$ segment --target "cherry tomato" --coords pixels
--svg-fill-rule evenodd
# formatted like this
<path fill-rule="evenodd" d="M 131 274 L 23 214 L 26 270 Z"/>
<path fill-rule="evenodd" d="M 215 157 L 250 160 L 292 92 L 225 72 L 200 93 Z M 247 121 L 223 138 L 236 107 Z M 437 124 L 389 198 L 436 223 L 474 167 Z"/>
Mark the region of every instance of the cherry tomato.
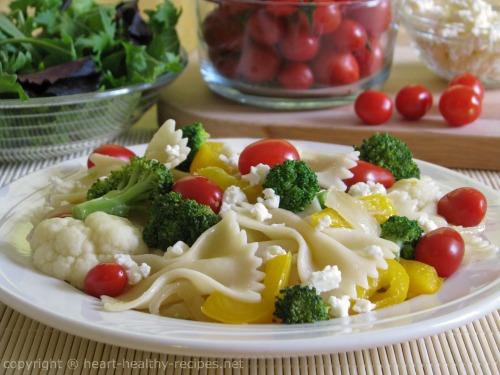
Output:
<path fill-rule="evenodd" d="M 395 181 L 394 177 L 390 171 L 384 168 L 370 163 L 362 160 L 358 160 L 356 166 L 350 169 L 350 170 L 354 175 L 350 178 L 342 180 L 347 186 L 347 190 L 356 183 L 360 182 L 364 182 L 371 181 L 382 184 L 387 190 L 393 185 Z"/>
<path fill-rule="evenodd" d="M 360 75 L 358 63 L 351 53 L 341 53 L 328 51 L 324 51 L 315 58 L 312 65 L 316 79 L 319 83 L 330 86 L 343 85 L 351 84 L 359 80 Z"/>
<path fill-rule="evenodd" d="M 367 90 L 358 96 L 354 104 L 355 113 L 365 124 L 372 125 L 379 125 L 388 121 L 391 117 L 393 109 L 392 99 L 384 93 L 374 90 Z"/>
<path fill-rule="evenodd" d="M 384 53 L 382 45 L 378 39 L 370 36 L 367 43 L 364 47 L 352 52 L 357 61 L 359 66 L 360 77 L 362 78 L 371 76 L 375 74 L 381 70 L 384 62 Z"/>
<path fill-rule="evenodd" d="M 127 162 L 133 157 L 137 155 L 132 151 L 126 147 L 114 144 L 107 144 L 99 147 L 94 150 L 91 154 L 95 154 L 93 153 L 104 155 L 115 157 Z M 94 164 L 89 157 L 87 164 L 88 168 L 94 167 Z"/>
<path fill-rule="evenodd" d="M 293 90 L 306 89 L 310 88 L 313 84 L 314 80 L 314 76 L 311 67 L 305 63 L 301 63 L 299 62 L 295 63 L 291 62 L 283 66 L 277 78 L 280 83 L 284 88 Z"/>
<path fill-rule="evenodd" d="M 266 8 L 267 12 L 277 16 L 287 16 L 296 12 L 300 9 L 299 8 L 295 6 L 291 5 L 291 3 L 297 3 L 301 0 L 275 0 L 272 5 L 267 5 Z M 279 5 L 280 2 L 284 3 L 283 5 Z"/>
<path fill-rule="evenodd" d="M 480 80 L 474 75 L 470 73 L 462 73 L 453 78 L 449 83 L 448 86 L 453 86 L 459 84 L 471 87 L 478 95 L 481 100 L 484 98 L 485 90 L 484 86 Z"/>
<path fill-rule="evenodd" d="M 335 50 L 341 52 L 348 52 L 353 51 L 364 48 L 368 39 L 367 33 L 363 26 L 357 22 L 353 20 L 349 19 L 343 19 L 338 28 L 331 34 L 332 44 Z"/>
<path fill-rule="evenodd" d="M 284 25 L 281 19 L 263 10 L 258 10 L 249 17 L 246 23 L 246 31 L 253 39 L 257 43 L 265 45 L 274 45 L 280 40 L 284 32 Z"/>
<path fill-rule="evenodd" d="M 87 274 L 84 281 L 84 291 L 88 294 L 93 296 L 99 298 L 103 295 L 115 297 L 121 294 L 127 285 L 128 281 L 128 277 L 125 269 L 120 265 L 116 263 L 100 263 L 91 269 Z"/>
<path fill-rule="evenodd" d="M 337 29 L 340 24 L 341 20 L 341 12 L 339 8 L 336 4 L 318 4 L 315 9 L 312 16 L 313 32 L 316 35 L 322 35 L 330 33 Z"/>
<path fill-rule="evenodd" d="M 454 85 L 447 88 L 440 97 L 439 104 L 439 110 L 444 119 L 452 126 L 463 126 L 472 123 L 480 116 L 482 109 L 481 99 L 473 89 L 467 86 L 461 85 Z"/>
<path fill-rule="evenodd" d="M 320 43 L 318 37 L 312 34 L 308 28 L 304 27 L 302 23 L 295 25 L 289 25 L 287 31 L 280 42 L 279 47 L 283 57 L 291 61 L 298 62 L 305 62 L 314 58 L 319 51 Z"/>
<path fill-rule="evenodd" d="M 465 252 L 465 246 L 462 236 L 455 230 L 448 227 L 442 227 L 428 232 L 421 237 L 416 246 L 414 255 L 416 260 L 434 267 L 440 277 L 447 277 L 451 275 L 457 270 L 461 263 Z"/>
<path fill-rule="evenodd" d="M 238 52 L 226 51 L 209 48 L 209 55 L 214 67 L 219 73 L 225 77 L 230 78 L 236 78 L 240 59 L 240 53 Z"/>
<path fill-rule="evenodd" d="M 438 214 L 442 216 L 452 225 L 458 225 L 466 227 L 471 227 L 479 225 L 485 216 L 487 209 L 487 201 L 483 193 L 476 189 L 471 187 L 461 187 L 450 192 L 445 195 L 438 201 L 437 210 Z"/>
<path fill-rule="evenodd" d="M 369 35 L 376 37 L 379 37 L 389 26 L 392 17 L 391 4 L 391 0 L 381 0 L 377 3 L 371 2 L 367 2 L 367 7 L 363 4 L 360 6 L 352 6 L 347 12 L 346 17 L 354 20 L 360 23 L 365 28 Z"/>
<path fill-rule="evenodd" d="M 403 87 L 398 93 L 395 100 L 395 105 L 396 109 L 400 115 L 409 120 L 416 120 L 421 118 L 431 109 L 433 102 L 433 97 L 430 91 L 426 87 L 416 84 Z"/>
<path fill-rule="evenodd" d="M 203 31 L 204 39 L 209 47 L 219 49 L 217 50 L 242 51 L 244 31 L 242 24 L 238 21 L 237 17 L 232 17 L 225 11 L 222 8 L 210 14 L 205 20 L 203 26 Z"/>
<path fill-rule="evenodd" d="M 248 43 L 244 48 L 240 60 L 238 68 L 238 73 L 242 75 L 247 80 L 254 83 L 263 83 L 272 80 L 277 74 L 281 66 L 281 60 L 276 51 L 271 47 Z"/>
<path fill-rule="evenodd" d="M 241 174 L 244 175 L 250 173 L 251 167 L 260 164 L 265 164 L 272 168 L 276 164 L 280 164 L 287 160 L 299 160 L 300 156 L 296 148 L 288 141 L 280 139 L 263 139 L 250 144 L 244 148 L 239 157 L 238 167 Z"/>
<path fill-rule="evenodd" d="M 173 186 L 172 191 L 180 193 L 183 199 L 190 199 L 202 204 L 209 206 L 215 213 L 219 213 L 221 206 L 223 192 L 216 183 L 204 176 L 186 176 L 176 181 Z"/>

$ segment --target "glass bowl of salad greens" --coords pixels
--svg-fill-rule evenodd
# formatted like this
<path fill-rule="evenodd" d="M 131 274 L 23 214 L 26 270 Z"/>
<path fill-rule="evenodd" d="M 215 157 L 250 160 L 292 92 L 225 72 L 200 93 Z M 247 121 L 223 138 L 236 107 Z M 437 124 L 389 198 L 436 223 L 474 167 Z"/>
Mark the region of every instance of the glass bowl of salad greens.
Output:
<path fill-rule="evenodd" d="M 56 0 L 49 2 L 29 1 L 12 1 L 8 13 L 0 14 L 0 161 L 11 162 L 53 157 L 93 148 L 110 141 L 138 120 L 159 98 L 164 88 L 183 72 L 187 64 L 187 55 L 180 43 L 175 27 L 181 13 L 169 0 L 165 0 L 153 10 L 140 11 L 138 1 L 130 1 L 116 5 L 102 4 L 92 1 L 81 2 L 66 0 Z"/>

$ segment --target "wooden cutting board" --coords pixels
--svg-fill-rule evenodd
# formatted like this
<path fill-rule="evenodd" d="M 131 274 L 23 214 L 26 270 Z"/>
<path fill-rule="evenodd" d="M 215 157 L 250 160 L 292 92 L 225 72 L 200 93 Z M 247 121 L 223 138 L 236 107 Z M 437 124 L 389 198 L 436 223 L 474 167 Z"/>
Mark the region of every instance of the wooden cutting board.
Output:
<path fill-rule="evenodd" d="M 188 67 L 184 73 L 167 88 L 158 105 L 158 119 L 160 123 L 170 118 L 174 119 L 180 127 L 200 120 L 213 137 L 248 137 L 257 138 L 274 137 L 325 142 L 350 145 L 358 145 L 365 138 L 376 132 L 388 132 L 404 140 L 412 149 L 416 158 L 448 167 L 463 168 L 500 170 L 500 90 L 488 91 L 484 99 L 482 116 L 475 123 L 462 127 L 451 127 L 444 122 L 437 109 L 437 102 L 440 94 L 446 86 L 446 82 L 439 78 L 419 61 L 410 46 L 398 44 L 392 72 L 383 90 L 394 98 L 399 89 L 405 85 L 416 83 L 423 84 L 434 93 L 434 107 L 425 118 L 415 122 L 404 121 L 396 112 L 389 123 L 378 126 L 363 125 L 357 118 L 351 105 L 327 109 L 306 111 L 279 111 L 244 105 L 230 101 L 215 94 L 204 83 L 200 73 L 196 53 L 191 53 Z"/>

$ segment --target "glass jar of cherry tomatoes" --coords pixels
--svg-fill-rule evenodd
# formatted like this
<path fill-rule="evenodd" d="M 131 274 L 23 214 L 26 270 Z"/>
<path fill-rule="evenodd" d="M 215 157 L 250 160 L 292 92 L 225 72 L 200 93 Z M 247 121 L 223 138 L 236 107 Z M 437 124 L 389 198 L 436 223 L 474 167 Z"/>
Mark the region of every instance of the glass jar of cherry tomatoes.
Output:
<path fill-rule="evenodd" d="M 204 80 L 211 89 L 222 96 L 239 102 L 258 106 L 281 109 L 308 109 L 332 107 L 352 102 L 362 90 L 380 88 L 389 76 L 398 26 L 394 16 L 393 2 L 388 0 L 197 0 L 197 16 L 200 40 L 199 46 L 200 68 Z"/>

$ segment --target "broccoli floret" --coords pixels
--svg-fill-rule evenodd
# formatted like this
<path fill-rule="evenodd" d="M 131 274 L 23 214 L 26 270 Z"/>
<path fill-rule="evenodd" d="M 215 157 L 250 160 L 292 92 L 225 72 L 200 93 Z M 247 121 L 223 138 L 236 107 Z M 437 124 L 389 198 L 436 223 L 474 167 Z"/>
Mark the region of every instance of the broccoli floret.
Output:
<path fill-rule="evenodd" d="M 401 249 L 399 256 L 404 259 L 413 260 L 414 258 L 414 252 L 416 244 L 423 234 L 423 230 L 419 226 L 416 220 L 412 220 L 404 216 L 399 216 L 395 215 L 389 217 L 381 226 L 381 237 L 391 241 L 399 245 Z"/>
<path fill-rule="evenodd" d="M 158 196 L 152 203 L 150 211 L 151 216 L 143 231 L 143 239 L 148 246 L 166 251 L 168 247 L 172 246 L 179 241 L 185 242 L 188 246 L 192 246 L 200 235 L 218 222 L 218 217 L 209 206 L 201 204 L 191 199 L 182 199 L 181 193 L 171 192 L 163 196 Z"/>
<path fill-rule="evenodd" d="M 269 188 L 273 189 L 276 194 L 280 196 L 280 203 L 279 207 L 286 209 L 295 213 L 302 212 L 308 204 L 310 204 L 320 189 L 316 173 L 303 161 L 297 160 L 288 160 L 282 163 L 274 165 L 270 170 L 263 185 L 264 189 Z"/>
<path fill-rule="evenodd" d="M 387 133 L 376 133 L 368 138 L 363 140 L 361 146 L 354 146 L 354 149 L 360 152 L 359 159 L 383 167 L 390 171 L 393 175 L 396 181 L 402 179 L 415 177 L 420 178 L 420 170 L 413 158 L 411 149 L 401 140 Z"/>
<path fill-rule="evenodd" d="M 188 172 L 191 164 L 196 154 L 204 143 L 210 138 L 210 135 L 203 127 L 202 123 L 197 122 L 190 125 L 186 126 L 181 129 L 182 131 L 183 138 L 188 138 L 187 146 L 190 148 L 190 152 L 185 160 L 177 166 L 177 169 L 181 171 Z"/>
<path fill-rule="evenodd" d="M 112 172 L 108 178 L 96 181 L 89 189 L 87 193 L 87 201 L 74 206 L 72 210 L 72 216 L 77 219 L 83 220 L 93 212 L 100 211 L 119 216 L 126 217 L 131 210 L 143 207 L 158 194 L 165 194 L 171 191 L 173 184 L 173 177 L 171 172 L 162 164 L 154 160 L 148 160 L 142 157 L 132 157 L 129 164 L 125 164 L 121 169 Z"/>
<path fill-rule="evenodd" d="M 280 291 L 281 295 L 276 298 L 274 317 L 278 320 L 285 324 L 313 323 L 319 321 L 330 320 L 329 310 L 330 308 L 317 293 L 315 288 L 304 285 L 295 285 L 286 287 Z"/>

